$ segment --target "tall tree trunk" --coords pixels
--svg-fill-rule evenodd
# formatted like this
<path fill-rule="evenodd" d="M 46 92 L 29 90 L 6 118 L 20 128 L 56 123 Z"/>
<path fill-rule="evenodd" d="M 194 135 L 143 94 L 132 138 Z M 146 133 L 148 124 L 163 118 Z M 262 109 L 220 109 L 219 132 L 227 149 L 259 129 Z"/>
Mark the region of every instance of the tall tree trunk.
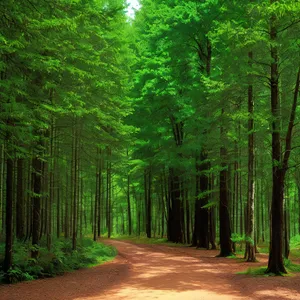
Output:
<path fill-rule="evenodd" d="M 32 216 L 32 212 L 31 199 L 29 192 L 27 192 L 26 195 L 26 232 L 25 236 L 24 241 L 27 241 L 28 240 L 30 235 L 31 235 Z M 31 160 L 28 160 L 27 166 L 28 164 L 27 171 L 27 178 L 26 185 L 27 191 L 30 191 L 32 189 L 31 182 L 32 181 L 31 176 Z"/>
<path fill-rule="evenodd" d="M 216 250 L 216 245 L 215 241 L 216 237 L 216 226 L 215 207 L 211 206 L 209 210 L 209 241 L 211 245 L 211 249 L 214 250 Z M 214 176 L 212 175 L 211 174 L 210 179 L 209 190 L 212 191 L 214 186 Z M 212 200 L 214 195 L 213 194 L 211 191 L 210 194 L 211 200 Z"/>
<path fill-rule="evenodd" d="M 290 252 L 289 239 L 289 229 L 288 214 L 289 214 L 288 210 L 288 206 L 287 201 L 285 201 L 284 214 L 284 258 L 288 259 L 289 257 Z"/>
<path fill-rule="evenodd" d="M 168 222 L 169 236 L 169 240 L 176 243 L 183 243 L 184 213 L 182 198 L 181 169 L 177 167 L 169 167 L 170 187 L 170 205 Z M 184 132 L 184 124 L 182 121 L 178 121 L 173 115 L 170 115 L 170 120 L 172 127 L 173 135 L 176 146 L 179 152 L 178 154 L 178 158 L 182 157 L 180 150 L 183 144 Z"/>
<path fill-rule="evenodd" d="M 112 187 L 111 172 L 112 174 L 111 165 L 112 167 L 111 160 L 111 150 L 108 146 L 107 151 L 108 156 L 107 163 L 107 204 L 107 220 L 108 238 L 112 237 L 111 236 L 112 225 L 111 210 L 111 205 L 112 191 Z"/>
<path fill-rule="evenodd" d="M 57 238 L 60 238 L 61 222 L 61 204 L 60 200 L 61 202 L 60 195 L 60 187 L 61 187 L 59 182 L 59 178 L 58 180 L 57 193 L 57 211 L 56 222 L 57 220 L 56 225 L 56 234 Z"/>
<path fill-rule="evenodd" d="M 300 236 L 300 182 L 298 186 L 297 184 L 298 199 L 298 233 Z"/>
<path fill-rule="evenodd" d="M 280 126 L 281 122 L 280 113 L 279 92 L 279 88 L 278 84 L 279 80 L 279 61 L 277 43 L 276 15 L 272 15 L 270 22 L 270 38 L 272 43 L 271 48 L 271 56 L 272 60 L 271 67 L 271 108 L 273 120 L 272 125 L 272 147 L 273 177 L 272 202 L 271 213 L 271 233 L 270 252 L 267 273 L 273 273 L 277 274 L 286 273 L 283 261 L 283 224 L 284 218 L 283 214 L 284 194 L 284 189 L 285 177 L 292 148 L 292 135 L 295 121 L 300 85 L 300 66 L 298 69 L 293 101 L 288 128 L 285 140 L 285 151 L 282 159 L 281 150 L 281 145 Z M 271 0 L 271 4 L 277 3 L 277 0 Z"/>
<path fill-rule="evenodd" d="M 203 206 L 207 205 L 209 200 L 209 176 L 208 172 L 210 169 L 210 164 L 208 161 L 208 154 L 207 145 L 202 145 L 199 159 L 196 155 L 196 169 L 197 173 L 196 178 L 196 192 L 195 215 L 195 220 L 193 238 L 192 245 L 200 248 L 204 248 L 209 249 L 209 212 L 207 208 L 203 208 Z M 209 78 L 211 73 L 212 46 L 210 41 L 207 37 L 205 47 L 202 47 L 201 43 L 196 39 L 195 40 L 197 44 L 197 50 L 199 59 L 205 66 L 206 77 Z M 203 133 L 204 140 L 208 133 L 206 128 Z"/>
<path fill-rule="evenodd" d="M 207 208 L 203 208 L 203 206 L 207 205 L 209 200 L 209 192 L 208 194 L 209 188 L 209 175 L 204 172 L 206 172 L 210 169 L 210 165 L 207 161 L 208 157 L 207 151 L 206 153 L 204 149 L 201 152 L 200 159 L 201 165 L 199 166 L 200 176 L 200 188 L 201 198 L 200 196 L 198 200 L 200 203 L 200 212 L 199 217 L 200 221 L 199 228 L 199 239 L 197 247 L 209 249 L 209 225 L 208 210 Z"/>
<path fill-rule="evenodd" d="M 84 183 L 83 178 L 81 178 L 80 185 L 80 224 L 79 229 L 80 227 L 80 239 L 82 239 L 83 235 L 83 224 L 84 210 L 83 206 L 84 196 Z"/>
<path fill-rule="evenodd" d="M 32 241 L 33 249 L 31 252 L 31 257 L 35 259 L 38 257 L 38 253 L 39 253 L 38 249 L 39 243 L 41 219 L 40 216 L 41 192 L 42 180 L 41 181 L 42 167 L 42 163 L 41 159 L 37 156 L 36 155 L 33 159 L 33 163 L 32 164 L 33 168 L 33 172 L 32 176 L 33 180 L 33 191 L 34 197 L 33 195 L 32 217 Z"/>
<path fill-rule="evenodd" d="M 200 217 L 201 204 L 199 200 L 197 199 L 199 198 L 198 196 L 200 193 L 200 180 L 198 179 L 199 175 L 197 173 L 196 178 L 196 192 L 195 199 L 194 218 L 194 227 L 192 239 L 192 247 L 197 247 L 199 239 L 200 233 L 199 231 L 200 227 L 200 222 L 199 215 Z M 197 161 L 197 157 L 196 159 L 196 169 L 198 173 Z"/>
<path fill-rule="evenodd" d="M 142 202 L 142 195 L 141 193 L 139 198 L 138 213 L 138 218 L 137 231 L 137 235 L 140 236 L 141 230 L 141 218 Z"/>
<path fill-rule="evenodd" d="M 225 136 L 224 138 L 225 132 L 223 126 L 221 126 L 221 131 L 220 129 L 222 145 L 220 150 L 221 164 L 222 169 L 220 172 L 220 203 L 219 207 L 220 237 L 220 252 L 219 257 L 226 257 L 232 255 L 231 229 L 230 226 L 229 206 L 228 189 L 228 175 L 227 154 L 227 150 L 224 142 Z M 222 109 L 222 115 L 224 115 L 224 109 Z"/>
<path fill-rule="evenodd" d="M 247 239 L 246 244 L 246 248 L 245 259 L 249 262 L 255 262 L 256 260 L 255 252 L 254 229 L 254 195 L 255 191 L 254 174 L 254 129 L 254 120 L 253 115 L 254 111 L 254 107 L 253 86 L 251 81 L 248 88 L 248 112 L 249 116 L 248 125 L 248 188 L 247 211 L 247 219 L 246 217 L 247 222 L 246 237 Z M 249 52 L 248 57 L 249 55 L 249 63 L 250 67 L 252 66 L 253 52 Z"/>
<path fill-rule="evenodd" d="M 64 231 L 64 235 L 66 239 L 69 238 L 69 190 L 68 186 L 69 182 L 68 177 L 68 170 L 66 173 L 66 193 L 65 198 L 65 214 Z"/>
<path fill-rule="evenodd" d="M 99 179 L 98 179 L 100 174 L 99 174 L 98 170 L 98 166 L 97 165 L 96 176 L 96 186 L 95 193 L 94 210 L 94 214 L 93 231 L 93 238 L 95 242 L 97 239 L 97 228 L 98 210 L 99 212 L 98 207 L 99 200 L 98 202 L 99 192 Z"/>
<path fill-rule="evenodd" d="M 186 188 L 185 191 L 185 197 L 186 213 L 186 237 L 187 235 L 186 243 L 189 244 L 190 244 L 191 240 L 190 242 L 190 211 L 188 195 L 188 188 Z M 164 206 L 164 202 L 162 202 L 163 208 Z M 163 217 L 162 220 L 163 222 Z"/>
<path fill-rule="evenodd" d="M 97 225 L 97 235 L 99 239 L 101 235 L 101 208 L 102 190 L 102 163 L 101 148 L 99 151 L 100 158 L 99 156 L 99 167 L 98 186 L 98 204 L 97 211 L 98 209 L 97 216 L 98 214 Z"/>
<path fill-rule="evenodd" d="M 282 250 L 282 246 L 283 214 L 284 180 L 284 172 L 279 165 L 281 161 L 280 120 L 279 85 L 278 87 L 279 79 L 279 72 L 278 67 L 279 61 L 277 43 L 276 15 L 272 15 L 270 22 L 270 39 L 272 44 L 271 47 L 271 109 L 273 118 L 272 125 L 272 162 L 273 166 L 272 171 L 273 179 L 271 215 L 271 231 L 270 252 L 267 272 L 277 274 L 286 273 L 283 261 Z M 274 4 L 278 0 L 270 0 L 270 5 Z"/>
<path fill-rule="evenodd" d="M 176 169 L 171 168 L 170 171 L 170 177 L 171 183 L 170 187 L 171 203 L 172 207 L 171 212 L 171 216 L 169 216 L 169 219 L 173 222 L 171 223 L 170 224 L 170 241 L 177 243 L 183 243 L 183 236 L 182 219 L 183 213 L 181 197 L 181 188 L 180 179 L 178 175 L 179 171 L 180 170 Z"/>
<path fill-rule="evenodd" d="M 130 195 L 130 177 L 128 174 L 127 179 L 127 205 L 128 221 L 128 232 L 130 236 L 132 233 L 132 227 L 131 212 Z"/>
<path fill-rule="evenodd" d="M 4 167 L 6 162 L 5 163 L 4 150 L 4 142 L 1 146 L 0 159 L 1 163 L 0 174 L 0 216 L 1 220 L 0 231 L 2 233 L 4 229 L 4 181 L 5 173 L 4 175 L 5 169 Z"/>
<path fill-rule="evenodd" d="M 8 156 L 6 163 L 6 220 L 5 224 L 6 224 L 5 230 L 6 234 L 5 251 L 5 256 L 4 260 L 3 265 L 4 272 L 6 272 L 12 267 L 13 249 L 12 250 L 13 242 L 13 160 L 9 157 Z"/>
<path fill-rule="evenodd" d="M 148 176 L 148 181 L 147 188 L 148 186 L 147 193 L 147 208 L 146 206 L 147 214 L 147 220 L 146 225 L 147 223 L 146 231 L 147 237 L 150 238 L 151 238 L 151 234 L 152 218 L 152 212 L 151 214 L 152 206 L 152 201 L 151 196 L 152 198 L 151 191 L 151 185 L 152 181 L 151 174 L 151 170 L 149 167 Z"/>
<path fill-rule="evenodd" d="M 46 164 L 50 166 L 46 168 L 47 176 L 48 178 L 48 172 L 49 172 L 48 168 L 50 167 L 49 182 L 49 197 L 46 198 L 46 200 L 48 208 L 48 215 L 47 236 L 47 247 L 49 251 L 51 249 L 52 239 L 52 204 L 54 201 L 54 174 L 55 170 L 54 161 L 54 123 L 53 118 L 52 116 L 50 135 L 50 159 L 49 163 Z M 48 182 L 47 184 L 47 189 L 48 187 Z"/>
<path fill-rule="evenodd" d="M 77 124 L 76 119 L 73 134 L 73 140 L 74 146 L 73 144 L 74 150 L 74 156 L 73 161 L 74 165 L 73 170 L 74 168 L 73 175 L 73 180 L 72 178 L 73 184 L 73 200 L 72 198 L 73 204 L 73 221 L 72 230 L 73 228 L 72 237 L 72 249 L 76 251 L 77 243 L 77 213 L 78 183 L 78 131 L 76 130 Z"/>
<path fill-rule="evenodd" d="M 23 186 L 24 178 L 23 179 L 24 160 L 22 159 L 18 159 L 17 162 L 17 191 L 16 212 L 16 235 L 19 240 L 22 240 L 24 237 L 24 225 L 25 227 L 24 220 L 24 190 Z"/>

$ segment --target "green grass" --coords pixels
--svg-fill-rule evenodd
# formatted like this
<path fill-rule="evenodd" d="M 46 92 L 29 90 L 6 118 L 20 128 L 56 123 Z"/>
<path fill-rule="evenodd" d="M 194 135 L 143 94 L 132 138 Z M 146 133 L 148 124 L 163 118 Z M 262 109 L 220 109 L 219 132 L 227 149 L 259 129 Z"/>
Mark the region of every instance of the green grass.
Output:
<path fill-rule="evenodd" d="M 285 268 L 286 266 L 287 271 L 294 273 L 299 273 L 300 271 L 300 265 L 298 264 L 293 263 L 291 260 L 287 259 L 286 258 L 284 262 L 285 264 Z"/>
<path fill-rule="evenodd" d="M 290 246 L 291 250 L 290 251 L 290 257 L 295 258 L 300 258 L 300 235 L 299 235 L 292 238 L 291 237 Z M 264 274 L 267 268 L 266 266 L 264 267 L 252 268 L 248 268 L 248 269 L 242 272 L 236 273 L 239 274 L 254 276 L 273 276 L 276 274 Z M 285 260 L 284 262 L 287 272 L 292 274 L 295 273 L 299 273 L 300 271 L 300 265 L 294 263 L 290 260 Z M 269 247 L 268 243 L 264 243 L 266 244 L 259 244 L 258 249 L 259 253 L 268 254 L 269 252 Z M 288 274 L 287 274 L 283 274 L 283 276 L 292 276 Z"/>
<path fill-rule="evenodd" d="M 158 244 L 170 246 L 174 247 L 181 246 L 179 247 L 186 246 L 188 246 L 186 244 L 176 243 L 178 244 L 174 243 L 168 241 L 167 238 L 148 238 L 145 236 L 128 236 L 124 235 L 120 236 L 119 235 L 115 235 L 111 237 L 114 239 L 128 241 L 138 244 Z"/>
<path fill-rule="evenodd" d="M 241 272 L 237 272 L 237 274 L 245 275 L 256 276 L 270 276 L 266 274 L 265 275 L 266 267 L 259 267 L 257 268 L 249 268 L 246 270 Z"/>
<path fill-rule="evenodd" d="M 51 251 L 48 251 L 43 240 L 39 249 L 39 257 L 35 260 L 30 258 L 30 253 L 31 247 L 30 243 L 25 243 L 15 242 L 13 252 L 13 267 L 6 275 L 0 268 L 0 281 L 3 282 L 13 283 L 21 281 L 26 281 L 41 278 L 53 277 L 70 271 L 93 266 L 112 260 L 116 256 L 117 252 L 114 247 L 94 242 L 90 239 L 86 239 L 78 240 L 77 249 L 76 251 L 72 251 L 72 244 L 70 240 L 61 239 L 54 241 Z M 0 243 L 0 253 L 4 253 L 4 244 Z M 2 264 L 4 257 L 0 255 L 0 264 Z"/>
<path fill-rule="evenodd" d="M 236 273 L 238 274 L 254 276 L 262 276 L 266 277 L 270 276 L 274 276 L 276 275 L 271 273 L 269 274 L 265 274 L 265 272 L 267 268 L 267 266 L 263 266 L 265 267 L 249 268 L 247 270 L 240 272 Z M 300 273 L 300 265 L 298 264 L 296 264 L 291 261 L 287 259 L 285 259 L 284 262 L 284 264 L 288 273 Z M 291 276 L 288 274 L 281 274 L 284 276 Z"/>
<path fill-rule="evenodd" d="M 269 254 L 269 246 L 258 246 L 257 248 L 259 252 L 259 253 L 264 254 Z"/>

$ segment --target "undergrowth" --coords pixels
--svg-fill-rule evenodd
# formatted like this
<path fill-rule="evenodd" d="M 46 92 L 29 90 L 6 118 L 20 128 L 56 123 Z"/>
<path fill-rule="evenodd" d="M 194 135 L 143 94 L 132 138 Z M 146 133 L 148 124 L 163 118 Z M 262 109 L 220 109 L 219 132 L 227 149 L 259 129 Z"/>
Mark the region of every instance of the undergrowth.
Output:
<path fill-rule="evenodd" d="M 169 242 L 167 238 L 147 238 L 146 235 L 137 236 L 115 235 L 111 237 L 114 239 L 130 241 L 137 244 L 158 244 L 176 247 L 176 246 L 180 246 L 180 247 L 184 246 L 188 246 L 187 245 L 179 243 L 175 243 Z"/>
<path fill-rule="evenodd" d="M 264 267 L 250 268 L 249 268 L 245 271 L 236 273 L 238 274 L 254 276 L 264 276 L 266 277 L 271 276 L 275 276 L 275 274 L 270 273 L 266 274 L 265 272 L 267 268 L 265 265 Z M 299 273 L 300 271 L 300 265 L 294 263 L 288 259 L 284 259 L 284 264 L 286 269 L 288 273 Z M 283 276 L 289 276 L 289 274 L 280 274 Z"/>
<path fill-rule="evenodd" d="M 39 255 L 37 259 L 30 258 L 31 247 L 32 247 L 30 243 L 15 242 L 13 249 L 13 266 L 5 275 L 4 270 L 0 269 L 0 282 L 13 283 L 21 281 L 27 281 L 42 278 L 53 277 L 74 270 L 94 266 L 113 259 L 116 256 L 117 252 L 114 247 L 95 242 L 89 239 L 78 240 L 77 250 L 73 251 L 71 240 L 59 239 L 54 242 L 51 251 L 48 251 L 43 240 L 39 249 Z M 4 244 L 0 243 L 0 253 L 4 253 Z M 0 255 L 0 266 L 2 264 L 4 257 Z"/>

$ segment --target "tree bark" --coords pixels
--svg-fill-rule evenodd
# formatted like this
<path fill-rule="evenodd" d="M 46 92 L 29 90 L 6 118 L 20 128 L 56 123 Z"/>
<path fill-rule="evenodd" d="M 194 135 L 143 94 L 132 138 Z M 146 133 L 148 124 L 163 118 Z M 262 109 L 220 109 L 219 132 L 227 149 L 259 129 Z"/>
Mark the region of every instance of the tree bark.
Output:
<path fill-rule="evenodd" d="M 221 147 L 220 151 L 221 165 L 222 169 L 220 173 L 220 203 L 219 207 L 220 237 L 220 252 L 219 257 L 225 257 L 233 255 L 232 250 L 231 233 L 229 211 L 228 185 L 228 175 L 227 154 L 227 150 L 224 144 L 224 139 L 225 131 L 222 125 L 220 130 L 221 136 L 221 140 L 223 144 Z M 224 109 L 222 109 L 222 115 L 224 115 Z"/>
<path fill-rule="evenodd" d="M 128 174 L 127 179 L 127 205 L 128 221 L 128 232 L 130 236 L 132 233 L 132 228 L 131 211 L 130 194 L 130 177 Z"/>
<path fill-rule="evenodd" d="M 24 160 L 20 158 L 20 159 L 17 160 L 17 191 L 16 212 L 16 235 L 19 240 L 22 240 L 24 237 L 24 225 L 25 227 L 24 220 L 24 190 L 23 185 L 24 177 L 23 179 Z"/>
<path fill-rule="evenodd" d="M 101 213 L 102 187 L 102 152 L 100 148 L 99 153 L 100 157 L 99 158 L 99 165 L 98 170 L 99 168 L 98 185 L 98 198 L 97 196 L 98 203 L 97 208 L 98 212 L 97 213 L 97 235 L 99 239 L 101 235 Z"/>
<path fill-rule="evenodd" d="M 41 220 L 40 215 L 41 193 L 41 185 L 42 163 L 41 159 L 37 156 L 35 156 L 33 160 L 32 167 L 33 165 L 33 172 L 32 176 L 33 180 L 33 192 L 34 196 L 33 196 L 32 219 L 32 244 L 34 248 L 31 252 L 31 257 L 35 259 L 39 256 L 38 255 L 39 251 L 38 250 L 40 233 Z"/>
<path fill-rule="evenodd" d="M 73 185 L 73 200 L 72 198 L 73 204 L 73 221 L 72 230 L 73 228 L 72 235 L 72 249 L 76 251 L 77 243 L 77 208 L 78 188 L 78 137 L 78 133 L 76 129 L 77 124 L 75 120 L 75 122 L 73 134 L 73 138 L 74 156 L 73 161 L 74 165 L 73 170 L 73 179 L 72 177 Z"/>
<path fill-rule="evenodd" d="M 6 223 L 5 231 L 6 235 L 5 250 L 5 256 L 4 260 L 3 265 L 4 272 L 6 272 L 12 267 L 13 249 L 12 250 L 13 242 L 13 160 L 9 157 L 8 156 L 6 163 L 6 212 L 5 225 Z"/>
<path fill-rule="evenodd" d="M 248 88 L 248 112 L 249 116 L 248 125 L 248 188 L 247 211 L 247 216 L 246 221 L 247 219 L 246 240 L 246 246 L 245 259 L 249 262 L 255 262 L 256 260 L 255 250 L 254 229 L 254 195 L 255 191 L 254 174 L 254 160 L 255 156 L 254 151 L 254 118 L 253 120 L 254 107 L 253 86 L 251 81 Z M 250 67 L 252 66 L 253 52 L 249 52 L 248 56 L 249 58 L 249 63 Z"/>
<path fill-rule="evenodd" d="M 271 67 L 271 110 L 273 119 L 272 124 L 272 174 L 273 178 L 271 216 L 271 231 L 270 250 L 268 266 L 266 273 L 273 273 L 278 275 L 282 273 L 286 273 L 283 260 L 283 233 L 282 235 L 283 227 L 283 210 L 284 188 L 284 182 L 285 172 L 280 165 L 282 161 L 281 158 L 280 115 L 279 90 L 279 72 L 278 68 L 279 62 L 277 43 L 276 15 L 272 15 L 270 22 L 270 39 L 272 43 L 271 48 L 271 56 L 272 60 Z M 270 5 L 274 4 L 278 0 L 270 0 Z"/>
<path fill-rule="evenodd" d="M 147 223 L 146 231 L 147 237 L 150 238 L 151 238 L 151 234 L 152 220 L 152 202 L 151 186 L 152 180 L 151 175 L 151 171 L 149 167 L 148 178 L 148 183 L 147 188 L 148 186 L 147 195 L 147 208 L 146 206 L 147 214 L 147 220 L 146 225 Z"/>
<path fill-rule="evenodd" d="M 0 213 L 1 223 L 0 232 L 2 233 L 4 230 L 4 181 L 5 173 L 4 175 L 5 170 L 4 166 L 6 165 L 4 154 L 4 142 L 1 146 L 0 158 L 1 162 L 0 175 Z"/>

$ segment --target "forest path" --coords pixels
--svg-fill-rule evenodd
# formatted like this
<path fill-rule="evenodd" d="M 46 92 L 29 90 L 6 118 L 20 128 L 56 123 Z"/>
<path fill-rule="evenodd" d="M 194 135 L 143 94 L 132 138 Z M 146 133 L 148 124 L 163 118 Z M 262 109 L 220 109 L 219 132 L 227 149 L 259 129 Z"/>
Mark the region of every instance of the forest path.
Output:
<path fill-rule="evenodd" d="M 217 251 L 198 250 L 185 247 L 171 247 L 159 245 L 147 245 L 133 244 L 128 242 L 112 240 L 106 240 L 105 243 L 113 245 L 118 249 L 119 253 L 114 261 L 97 267 L 81 270 L 58 277 L 49 279 L 26 282 L 8 286 L 0 286 L 0 300 L 53 300 L 57 299 L 70 300 L 98 300 L 107 299 L 134 300 L 163 299 L 198 300 L 205 299 L 209 300 L 252 299 L 275 299 L 284 300 L 289 299 L 293 300 L 300 299 L 300 274 L 292 277 L 280 277 L 256 278 L 243 275 L 236 275 L 236 272 L 244 270 L 250 266 L 266 265 L 267 255 L 260 255 L 260 263 L 252 264 L 224 258 L 216 258 Z"/>

